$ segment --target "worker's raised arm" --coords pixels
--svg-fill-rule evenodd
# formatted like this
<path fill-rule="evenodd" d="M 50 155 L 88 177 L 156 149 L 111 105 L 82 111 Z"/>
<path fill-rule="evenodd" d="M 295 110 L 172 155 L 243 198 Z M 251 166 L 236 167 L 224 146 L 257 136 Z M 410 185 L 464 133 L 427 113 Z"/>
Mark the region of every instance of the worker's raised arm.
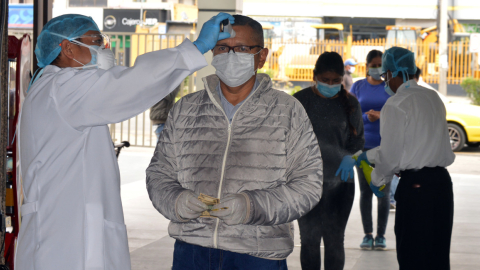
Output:
<path fill-rule="evenodd" d="M 138 57 L 133 67 L 127 68 L 118 66 L 107 70 L 98 69 L 86 71 L 81 71 L 73 69 L 66 69 L 60 72 L 62 81 L 57 81 L 58 90 L 52 94 L 60 113 L 67 123 L 76 129 L 81 130 L 87 127 L 102 125 L 119 122 L 132 117 L 144 111 L 155 104 L 171 92 L 189 75 L 207 65 L 205 58 L 192 42 L 187 39 L 175 48 L 162 50 L 145 54 Z"/>
<path fill-rule="evenodd" d="M 56 81 L 57 86 L 56 91 L 51 94 L 57 107 L 65 121 L 78 130 L 82 130 L 87 127 L 102 125 L 119 122 L 132 117 L 144 111 L 154 105 L 172 91 L 189 75 L 207 65 L 203 53 L 213 49 L 218 40 L 230 37 L 230 33 L 220 32 L 220 23 L 227 18 L 233 24 L 235 19 L 230 15 L 225 13 L 219 13 L 203 25 L 197 40 L 193 43 L 186 39 L 178 47 L 148 53 L 138 57 L 133 67 L 129 68 L 121 67 L 114 67 L 107 70 L 98 69 L 88 70 L 80 70 L 69 68 L 59 72 L 61 79 Z M 81 43 L 83 46 L 92 47 Z"/>

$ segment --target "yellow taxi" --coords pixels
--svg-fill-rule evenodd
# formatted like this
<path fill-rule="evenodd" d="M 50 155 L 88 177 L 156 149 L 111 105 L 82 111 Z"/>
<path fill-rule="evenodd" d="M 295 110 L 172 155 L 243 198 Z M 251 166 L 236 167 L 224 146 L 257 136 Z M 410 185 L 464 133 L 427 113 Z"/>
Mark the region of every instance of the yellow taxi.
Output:
<path fill-rule="evenodd" d="M 447 113 L 446 120 L 447 120 L 451 146 L 453 151 L 459 151 L 467 145 L 473 147 L 480 146 L 480 106 L 464 103 L 451 101 L 447 97 L 430 87 L 427 87 L 437 92 L 445 105 Z M 422 84 L 418 84 L 422 86 L 427 86 Z"/>

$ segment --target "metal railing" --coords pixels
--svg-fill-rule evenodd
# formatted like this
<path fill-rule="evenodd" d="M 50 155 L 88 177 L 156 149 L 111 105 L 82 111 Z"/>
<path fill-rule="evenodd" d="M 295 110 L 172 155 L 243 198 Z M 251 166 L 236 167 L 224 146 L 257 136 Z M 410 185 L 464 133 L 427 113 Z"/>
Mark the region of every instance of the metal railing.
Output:
<path fill-rule="evenodd" d="M 133 34 L 117 33 L 108 33 L 112 44 L 112 50 L 114 51 L 117 61 L 117 65 L 126 66 L 130 67 L 134 65 L 136 58 L 141 55 L 150 52 L 175 47 L 182 43 L 186 36 L 181 34 L 149 34 L 137 33 Z M 150 109 L 136 116 L 123 122 L 110 125 L 110 131 L 113 142 L 129 141 L 132 146 L 136 146 L 155 147 L 157 138 L 149 117 Z M 179 95 L 182 96 L 187 93 L 192 93 L 194 90 L 194 73 L 183 81 Z"/>
<path fill-rule="evenodd" d="M 269 49 L 269 54 L 265 65 L 261 72 L 268 73 L 273 80 L 282 81 L 312 81 L 314 65 L 320 54 L 327 51 L 334 51 L 339 53 L 343 58 L 352 57 L 356 59 L 358 63 L 355 74 L 362 77 L 366 76 L 366 56 L 368 52 L 374 49 L 382 51 L 393 46 L 403 47 L 415 52 L 417 66 L 422 69 L 422 78 L 428 83 L 439 83 L 439 66 L 438 45 L 434 43 L 427 44 L 420 41 L 412 43 L 405 43 L 394 41 L 387 41 L 383 39 L 369 39 L 371 40 L 354 41 L 349 43 L 332 40 L 303 42 L 274 40 L 265 40 L 265 47 Z M 148 52 L 178 46 L 184 39 L 185 35 L 153 34 L 141 34 L 109 33 L 112 43 L 112 47 L 119 65 L 132 66 L 138 56 Z M 118 142 L 127 140 L 134 146 L 142 146 L 151 147 L 156 145 L 156 136 L 149 117 L 149 109 L 147 111 L 123 122 L 110 125 L 110 130 L 113 141 Z M 480 78 L 480 71 L 478 53 L 470 53 L 468 43 L 462 42 L 453 42 L 448 44 L 448 59 L 449 65 L 447 81 L 450 84 L 460 84 L 463 79 L 467 77 Z M 184 81 L 179 95 L 182 96 L 186 93 L 194 92 L 194 74 Z"/>
<path fill-rule="evenodd" d="M 355 41 L 350 43 L 333 40 L 302 42 L 290 41 L 284 42 L 280 40 L 276 41 L 266 40 L 265 45 L 270 51 L 265 65 L 262 71 L 269 74 L 273 80 L 284 81 L 312 81 L 314 65 L 320 54 L 326 51 L 334 51 L 340 54 L 344 60 L 350 56 L 356 59 L 359 64 L 356 69 L 355 75 L 362 77 L 366 76 L 366 56 L 368 52 L 374 49 L 383 51 L 393 46 L 403 47 L 415 52 L 417 66 L 422 70 L 422 77 L 428 83 L 439 83 L 439 60 L 438 45 L 434 43 L 424 43 L 420 41 L 410 43 L 406 43 L 394 41 L 387 41 L 384 39 L 371 39 L 369 40 Z M 448 59 L 449 67 L 447 77 L 448 84 L 460 84 L 462 80 L 468 77 L 480 78 L 480 70 L 478 53 L 471 53 L 469 49 L 469 42 L 456 41 L 448 44 Z"/>

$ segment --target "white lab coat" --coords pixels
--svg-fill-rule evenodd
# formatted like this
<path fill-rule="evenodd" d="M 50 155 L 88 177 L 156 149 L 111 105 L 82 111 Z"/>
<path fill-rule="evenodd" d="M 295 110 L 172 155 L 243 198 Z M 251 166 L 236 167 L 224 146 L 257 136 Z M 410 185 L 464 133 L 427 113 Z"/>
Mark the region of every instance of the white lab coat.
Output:
<path fill-rule="evenodd" d="M 155 104 L 178 86 L 186 76 L 207 65 L 204 57 L 188 39 L 176 48 L 153 52 L 138 57 L 134 67 L 128 68 L 118 66 L 108 70 L 78 70 L 70 68 L 62 69 L 51 65 L 46 67 L 42 77 L 32 87 L 23 104 L 20 128 L 20 155 L 25 201 L 21 208 L 22 220 L 16 258 L 16 269 L 21 270 L 101 270 L 122 270 L 131 268 L 126 229 L 124 222 L 120 192 L 120 176 L 112 142 L 107 124 L 120 122 L 139 114 Z"/>

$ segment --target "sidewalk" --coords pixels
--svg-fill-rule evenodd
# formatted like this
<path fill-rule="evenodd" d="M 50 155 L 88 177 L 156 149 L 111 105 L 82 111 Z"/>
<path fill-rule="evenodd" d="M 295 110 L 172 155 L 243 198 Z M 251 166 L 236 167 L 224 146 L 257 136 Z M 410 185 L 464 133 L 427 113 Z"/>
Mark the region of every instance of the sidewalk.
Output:
<path fill-rule="evenodd" d="M 153 148 L 133 148 L 122 150 L 119 160 L 122 182 L 122 196 L 126 225 L 127 225 L 133 270 L 157 270 L 170 269 L 172 260 L 174 240 L 167 235 L 168 221 L 153 208 L 145 188 L 145 170 L 149 163 L 154 150 Z M 460 270 L 476 270 L 480 268 L 480 208 L 477 203 L 480 192 L 480 174 L 475 170 L 471 171 L 472 174 L 461 174 L 471 172 L 465 170 L 464 164 L 479 164 L 480 155 L 466 155 L 460 154 L 453 165 L 448 169 L 451 171 L 454 184 L 455 204 L 455 213 L 451 255 L 451 269 Z M 388 251 L 363 251 L 358 247 L 364 235 L 362 227 L 359 206 L 359 194 L 358 185 L 356 185 L 356 194 L 354 203 L 345 234 L 346 270 L 393 270 L 398 269 L 395 248 L 395 239 L 393 231 L 394 223 L 394 212 L 390 212 L 390 218 L 386 235 Z M 287 262 L 290 270 L 300 270 L 299 249 L 300 244 L 297 225 L 295 221 L 295 248 L 292 254 L 288 257 Z M 374 199 L 374 209 L 376 209 L 376 203 Z M 376 222 L 376 216 L 374 216 L 374 225 Z M 419 239 L 419 244 L 423 240 Z"/>

